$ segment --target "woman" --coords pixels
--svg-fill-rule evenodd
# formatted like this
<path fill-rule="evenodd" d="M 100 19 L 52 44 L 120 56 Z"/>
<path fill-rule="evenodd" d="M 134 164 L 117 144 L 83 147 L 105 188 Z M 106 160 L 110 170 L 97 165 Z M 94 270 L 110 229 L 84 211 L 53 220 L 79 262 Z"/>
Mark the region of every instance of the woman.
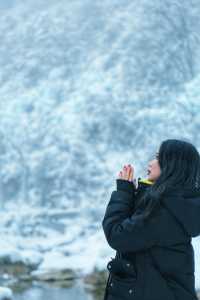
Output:
<path fill-rule="evenodd" d="M 200 155 L 194 146 L 185 140 L 169 139 L 162 142 L 154 160 L 149 162 L 147 179 L 138 178 L 137 187 L 134 175 L 134 168 L 129 165 L 124 167 L 116 180 L 117 189 L 112 192 L 102 223 L 103 228 L 107 242 L 116 252 L 116 256 L 108 264 L 109 275 L 105 291 L 104 300 L 111 300 L 198 300 L 195 288 L 195 272 L 194 253 L 191 238 L 200 235 Z"/>

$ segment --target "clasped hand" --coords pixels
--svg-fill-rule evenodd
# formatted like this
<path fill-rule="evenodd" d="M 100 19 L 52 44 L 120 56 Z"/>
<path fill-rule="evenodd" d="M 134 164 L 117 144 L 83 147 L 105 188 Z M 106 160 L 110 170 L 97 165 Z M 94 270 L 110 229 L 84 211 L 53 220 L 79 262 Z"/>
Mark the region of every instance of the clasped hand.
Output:
<path fill-rule="evenodd" d="M 118 179 L 123 179 L 128 181 L 133 182 L 135 183 L 134 174 L 134 169 L 129 163 L 128 165 L 124 165 L 123 169 L 119 172 L 118 177 Z"/>

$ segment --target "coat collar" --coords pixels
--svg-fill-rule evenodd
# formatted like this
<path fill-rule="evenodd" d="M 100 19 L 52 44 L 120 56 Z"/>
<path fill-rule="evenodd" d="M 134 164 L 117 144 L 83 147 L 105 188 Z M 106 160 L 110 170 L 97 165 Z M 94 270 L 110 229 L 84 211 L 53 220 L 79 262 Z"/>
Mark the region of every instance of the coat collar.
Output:
<path fill-rule="evenodd" d="M 141 182 L 139 183 L 151 184 L 149 185 L 153 184 L 153 181 L 147 179 L 143 179 L 139 177 L 138 179 L 138 183 Z"/>
<path fill-rule="evenodd" d="M 147 188 L 148 187 L 150 187 L 153 183 L 154 182 L 147 179 L 141 178 L 139 176 L 138 181 L 137 188 L 138 192 L 139 190 L 143 190 Z"/>

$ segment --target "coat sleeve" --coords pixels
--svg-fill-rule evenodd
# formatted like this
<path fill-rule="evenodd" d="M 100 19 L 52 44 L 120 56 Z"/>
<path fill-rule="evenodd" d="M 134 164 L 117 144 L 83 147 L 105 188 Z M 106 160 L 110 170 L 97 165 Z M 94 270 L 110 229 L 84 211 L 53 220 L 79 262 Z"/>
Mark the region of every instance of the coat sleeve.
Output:
<path fill-rule="evenodd" d="M 134 198 L 135 197 L 133 187 L 130 182 L 124 180 L 124 183 L 121 179 L 117 179 L 117 190 L 112 192 L 102 223 L 102 225 L 106 239 L 111 248 L 119 251 L 130 252 L 135 252 L 147 249 L 155 245 L 167 246 L 167 245 L 185 242 L 185 235 L 182 229 L 175 221 L 173 217 L 166 213 L 161 206 L 160 211 L 153 218 L 149 217 L 145 222 L 141 214 L 137 214 L 136 210 L 133 214 Z"/>

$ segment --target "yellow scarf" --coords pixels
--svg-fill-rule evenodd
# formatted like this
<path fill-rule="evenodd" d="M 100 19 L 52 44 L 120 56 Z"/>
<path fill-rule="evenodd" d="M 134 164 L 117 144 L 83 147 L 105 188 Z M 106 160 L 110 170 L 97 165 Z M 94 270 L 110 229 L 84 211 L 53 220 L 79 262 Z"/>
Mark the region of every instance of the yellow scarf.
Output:
<path fill-rule="evenodd" d="M 139 182 L 141 182 L 149 184 L 153 184 L 154 182 L 150 180 L 146 179 L 140 179 Z"/>

